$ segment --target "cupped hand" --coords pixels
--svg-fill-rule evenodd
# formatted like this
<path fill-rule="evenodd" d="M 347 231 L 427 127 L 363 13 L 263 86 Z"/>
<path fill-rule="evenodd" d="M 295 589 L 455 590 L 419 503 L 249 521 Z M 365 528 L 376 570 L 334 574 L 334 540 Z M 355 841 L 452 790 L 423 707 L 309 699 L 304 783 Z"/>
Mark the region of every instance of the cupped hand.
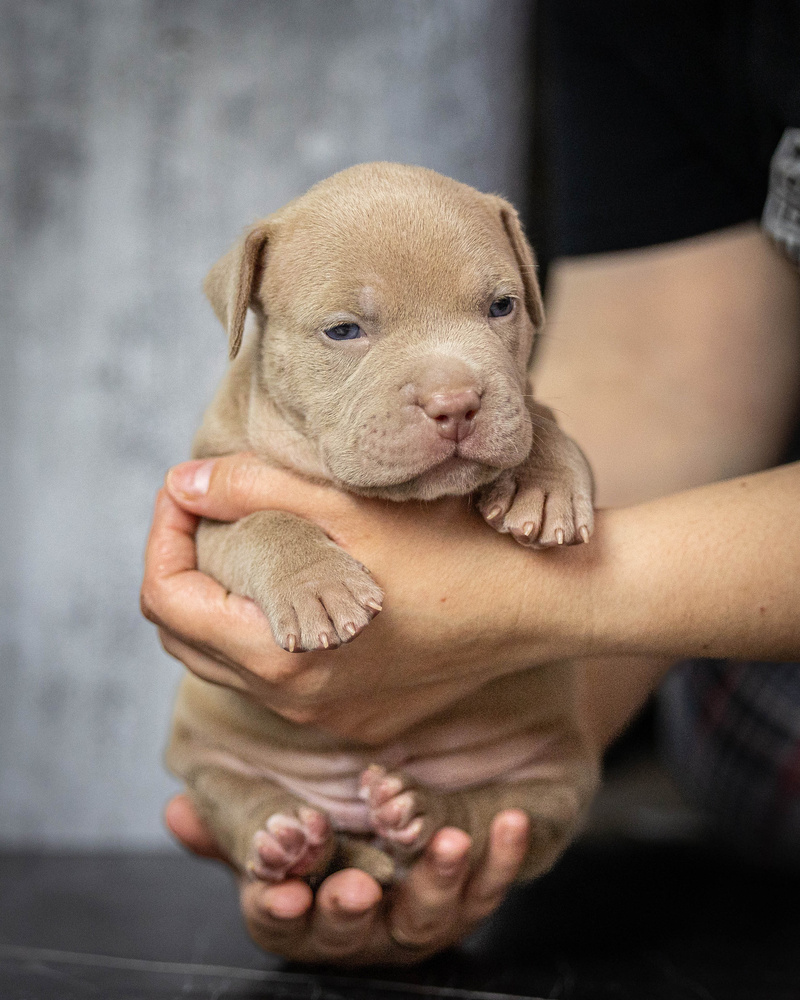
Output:
<path fill-rule="evenodd" d="M 544 661 L 572 655 L 562 625 L 566 614 L 579 621 L 580 607 L 557 583 L 580 569 L 586 547 L 558 551 L 530 552 L 489 528 L 464 497 L 427 503 L 366 500 L 264 465 L 254 456 L 246 453 L 183 464 L 172 469 L 158 497 L 147 552 L 141 603 L 146 616 L 159 625 L 163 646 L 203 679 L 240 689 L 293 721 L 308 722 L 363 741 L 381 741 L 500 675 Z M 334 650 L 290 654 L 276 646 L 265 618 L 254 602 L 230 593 L 196 568 L 194 533 L 200 516 L 232 521 L 260 509 L 285 509 L 317 522 L 334 541 L 369 568 L 386 594 L 384 609 L 353 642 Z"/>
<path fill-rule="evenodd" d="M 461 940 L 499 905 L 518 871 L 526 852 L 529 828 L 528 818 L 521 810 L 507 810 L 494 817 L 486 855 L 472 871 L 467 870 L 468 835 L 453 827 L 439 830 L 405 880 L 384 895 L 379 885 L 363 871 L 347 868 L 328 877 L 314 895 L 307 884 L 295 879 L 275 885 L 240 877 L 241 906 L 249 932 L 258 946 L 296 961 L 342 965 L 413 964 Z M 226 860 L 209 831 L 204 827 L 187 796 L 179 795 L 166 806 L 166 823 L 176 838 L 197 855 Z"/>

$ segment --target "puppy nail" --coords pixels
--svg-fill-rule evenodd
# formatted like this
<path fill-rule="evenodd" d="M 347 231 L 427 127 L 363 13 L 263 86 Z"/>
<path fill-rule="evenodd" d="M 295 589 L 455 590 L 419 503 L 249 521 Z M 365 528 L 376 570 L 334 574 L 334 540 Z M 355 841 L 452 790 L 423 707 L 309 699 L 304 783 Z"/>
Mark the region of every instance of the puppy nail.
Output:
<path fill-rule="evenodd" d="M 357 630 L 353 622 L 347 622 L 344 627 L 347 632 L 352 636 L 354 636 L 357 634 Z"/>
<path fill-rule="evenodd" d="M 423 817 L 416 817 L 405 829 L 398 838 L 402 843 L 411 843 L 421 834 L 424 823 Z"/>
<path fill-rule="evenodd" d="M 555 540 L 558 545 L 563 545 L 565 536 L 563 530 L 559 528 L 555 530 Z"/>
<path fill-rule="evenodd" d="M 490 521 L 495 519 L 502 514 L 502 508 L 499 506 L 493 506 L 486 515 L 486 519 Z"/>
<path fill-rule="evenodd" d="M 533 522 L 528 522 L 524 524 L 522 531 L 526 537 L 530 537 L 533 531 L 535 526 Z"/>
<path fill-rule="evenodd" d="M 582 525 L 579 530 L 579 534 L 583 542 L 586 543 L 589 541 L 589 531 L 587 525 Z"/>
<path fill-rule="evenodd" d="M 289 652 L 294 652 L 296 648 L 297 642 L 296 636 L 293 634 L 289 634 L 287 637 L 287 647 Z"/>
<path fill-rule="evenodd" d="M 378 612 L 382 611 L 382 605 L 372 600 L 366 602 L 367 606 Z"/>
<path fill-rule="evenodd" d="M 323 632 L 319 636 L 319 640 L 324 649 L 328 649 L 330 644 L 328 634 Z"/>

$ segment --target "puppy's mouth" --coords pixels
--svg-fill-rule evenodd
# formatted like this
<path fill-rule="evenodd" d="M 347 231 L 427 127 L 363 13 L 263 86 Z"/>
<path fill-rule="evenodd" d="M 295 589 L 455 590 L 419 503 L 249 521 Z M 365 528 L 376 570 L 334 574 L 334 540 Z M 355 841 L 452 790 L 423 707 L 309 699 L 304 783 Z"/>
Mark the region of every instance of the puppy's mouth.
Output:
<path fill-rule="evenodd" d="M 430 422 L 414 425 L 389 426 L 383 421 L 363 420 L 343 449 L 339 440 L 330 440 L 335 447 L 327 448 L 328 440 L 320 440 L 322 457 L 327 471 L 340 486 L 360 494 L 398 500 L 411 499 L 434 499 L 441 496 L 467 494 L 495 480 L 502 470 L 518 464 L 524 456 L 520 440 L 529 426 L 482 421 L 469 435 L 447 438 L 436 431 Z"/>
<path fill-rule="evenodd" d="M 357 485 L 349 484 L 349 488 L 363 495 L 395 500 L 431 500 L 446 496 L 466 495 L 496 478 L 500 470 L 475 460 L 461 455 L 457 447 L 453 447 L 449 456 L 406 474 L 403 478 L 390 482 Z"/>

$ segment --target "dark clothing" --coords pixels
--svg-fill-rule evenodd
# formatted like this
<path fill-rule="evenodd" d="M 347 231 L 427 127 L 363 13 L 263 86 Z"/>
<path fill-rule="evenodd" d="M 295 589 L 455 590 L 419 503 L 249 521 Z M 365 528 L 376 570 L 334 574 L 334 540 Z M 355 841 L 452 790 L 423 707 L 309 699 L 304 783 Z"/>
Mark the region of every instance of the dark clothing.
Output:
<path fill-rule="evenodd" d="M 539 0 L 537 33 L 540 59 L 540 135 L 545 145 L 546 247 L 549 258 L 633 249 L 687 238 L 763 217 L 765 229 L 790 259 L 800 259 L 800 0 Z M 663 750 L 678 783 L 726 839 L 760 855 L 800 862 L 800 664 L 738 663 L 706 660 L 683 664 L 672 672 L 662 691 Z"/>
<path fill-rule="evenodd" d="M 761 217 L 767 195 L 770 161 L 786 127 L 800 126 L 800 2 L 794 0 L 570 0 L 539 0 L 537 7 L 541 125 L 545 147 L 549 225 L 546 235 L 550 257 L 631 249 L 694 236 Z"/>

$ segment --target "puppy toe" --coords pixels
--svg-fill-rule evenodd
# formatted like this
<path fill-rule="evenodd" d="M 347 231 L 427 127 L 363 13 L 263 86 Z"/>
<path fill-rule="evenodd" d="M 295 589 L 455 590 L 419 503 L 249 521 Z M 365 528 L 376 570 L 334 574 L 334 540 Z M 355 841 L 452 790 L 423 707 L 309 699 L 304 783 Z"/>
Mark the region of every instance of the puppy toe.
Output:
<path fill-rule="evenodd" d="M 488 486 L 480 493 L 477 503 L 478 509 L 486 521 L 498 531 L 503 532 L 510 530 L 505 525 L 504 520 L 513 502 L 517 486 L 515 477 L 509 473 L 503 473 L 496 481 Z"/>
<path fill-rule="evenodd" d="M 315 593 L 301 592 L 296 595 L 294 602 L 294 608 L 300 630 L 299 643 L 299 648 L 306 651 L 322 650 L 337 647 L 340 643 L 339 635 L 329 616 L 321 599 Z"/>
<path fill-rule="evenodd" d="M 538 542 L 542 527 L 547 496 L 543 489 L 536 486 L 529 485 L 517 492 L 515 499 L 504 519 L 504 527 L 506 531 L 510 532 L 516 541 L 525 546 L 535 546 Z"/>
<path fill-rule="evenodd" d="M 429 796 L 421 789 L 413 785 L 401 774 L 387 772 L 382 766 L 373 764 L 362 774 L 360 795 L 367 803 L 372 828 L 383 841 L 402 854 L 414 854 L 423 848 L 435 829 L 433 818 L 429 813 Z"/>
<path fill-rule="evenodd" d="M 573 514 L 576 531 L 575 543 L 588 542 L 593 530 L 594 524 L 594 513 L 592 500 L 591 496 L 584 494 L 579 494 L 573 497 Z"/>
<path fill-rule="evenodd" d="M 369 574 L 365 571 L 357 575 L 349 576 L 343 582 L 353 599 L 363 611 L 366 616 L 365 624 L 383 609 L 384 593 Z"/>
<path fill-rule="evenodd" d="M 300 626 L 293 606 L 287 602 L 278 607 L 270 610 L 268 620 L 276 643 L 288 652 L 297 652 L 302 651 Z"/>
<path fill-rule="evenodd" d="M 337 583 L 321 589 L 320 594 L 320 599 L 337 634 L 338 642 L 348 642 L 359 633 L 370 620 L 370 616 L 366 609 L 358 602 L 343 584 Z"/>
<path fill-rule="evenodd" d="M 573 544 L 578 536 L 576 531 L 571 493 L 556 490 L 548 494 L 545 504 L 542 527 L 538 540 L 538 547 L 547 547 Z"/>
<path fill-rule="evenodd" d="M 285 813 L 273 813 L 253 837 L 251 855 L 247 868 L 248 875 L 270 882 L 279 882 L 291 875 L 304 876 L 321 867 L 332 851 L 332 835 L 329 820 L 321 813 L 311 808 L 301 807 L 296 815 Z"/>

